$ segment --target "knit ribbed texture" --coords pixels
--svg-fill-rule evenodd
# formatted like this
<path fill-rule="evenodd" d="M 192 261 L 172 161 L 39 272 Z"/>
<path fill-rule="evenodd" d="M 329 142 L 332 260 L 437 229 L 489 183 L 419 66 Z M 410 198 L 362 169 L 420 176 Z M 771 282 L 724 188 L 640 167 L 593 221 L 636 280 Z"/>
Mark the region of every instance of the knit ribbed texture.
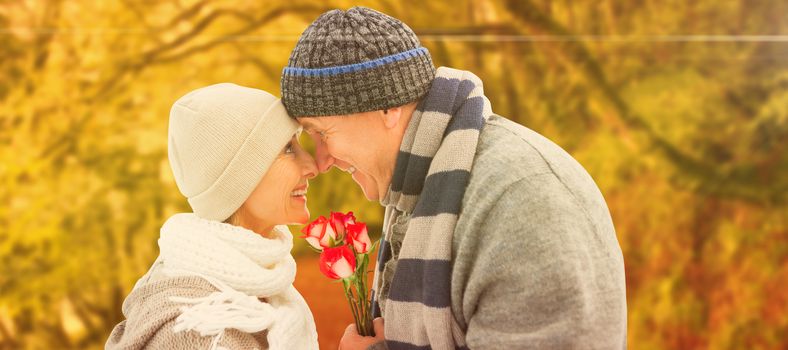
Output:
<path fill-rule="evenodd" d="M 175 350 L 209 349 L 213 341 L 213 337 L 204 337 L 195 332 L 174 332 L 175 319 L 180 313 L 181 304 L 171 301 L 171 297 L 184 297 L 195 298 L 208 296 L 216 290 L 212 285 L 202 278 L 191 276 L 181 276 L 159 279 L 139 286 L 126 299 L 123 305 L 123 314 L 126 319 L 114 327 L 105 345 L 106 350 L 164 349 Z M 217 345 L 230 349 L 268 349 L 267 330 L 252 334 L 229 328 L 224 334 Z"/>
<path fill-rule="evenodd" d="M 117 327 L 107 344 L 109 348 L 134 348 L 128 344 L 137 344 L 143 339 L 164 339 L 161 344 L 169 343 L 173 339 L 196 339 L 203 338 L 221 343 L 223 339 L 240 331 L 249 334 L 256 334 L 265 331 L 266 343 L 273 349 L 313 350 L 318 348 L 316 331 L 313 318 L 305 301 L 292 285 L 295 275 L 295 263 L 290 253 L 292 246 L 292 236 L 286 227 L 277 227 L 273 232 L 277 237 L 265 238 L 244 228 L 200 218 L 192 214 L 176 214 L 168 220 L 162 228 L 159 241 L 160 255 L 150 272 L 142 278 L 124 303 L 123 312 L 127 319 Z M 185 281 L 183 285 L 165 284 L 161 281 Z M 203 284 L 209 284 L 211 293 L 204 293 Z M 151 327 L 152 323 L 166 328 Z M 184 348 L 184 344 L 172 348 Z M 158 287 L 151 291 L 150 285 Z M 147 310 L 140 314 L 137 310 Z"/>
<path fill-rule="evenodd" d="M 461 210 L 463 196 L 468 183 L 481 128 L 492 113 L 489 101 L 484 97 L 481 80 L 470 72 L 440 67 L 428 95 L 419 105 L 411 120 L 402 142 L 387 196 L 380 202 L 387 207 L 385 225 L 397 219 L 391 213 L 412 213 L 401 248 L 392 250 L 390 236 L 382 239 L 375 283 L 379 304 L 385 318 L 386 345 L 391 349 L 465 349 L 465 334 L 452 315 L 451 304 L 451 258 L 452 236 Z M 395 270 L 388 263 L 393 257 L 393 250 L 398 250 Z M 390 288 L 383 288 L 383 281 L 391 279 Z"/>
<path fill-rule="evenodd" d="M 299 127 L 289 116 L 278 98 L 264 91 L 226 83 L 222 83 L 198 89 L 187 94 L 175 102 L 170 112 L 168 149 L 169 159 L 178 188 L 187 199 L 195 214 L 209 220 L 223 221 L 235 212 L 250 195 L 270 166 Z"/>
<path fill-rule="evenodd" d="M 215 279 L 237 291 L 250 296 L 267 298 L 271 308 L 263 308 L 258 319 L 268 319 L 270 326 L 268 336 L 269 345 L 274 349 L 308 350 L 317 348 L 317 338 L 313 318 L 305 301 L 292 285 L 295 277 L 296 265 L 290 253 L 292 246 L 292 236 L 286 227 L 277 227 L 274 238 L 265 238 L 249 230 L 228 224 L 202 219 L 192 214 L 176 214 L 168 220 L 162 228 L 159 243 L 161 258 L 166 272 L 172 271 L 178 274 L 191 274 L 209 277 L 208 281 Z M 238 324 L 230 322 L 226 328 L 238 328 Z M 226 317 L 228 321 L 238 318 Z M 204 319 L 209 319 L 211 315 L 205 315 Z M 241 304 L 235 309 L 241 311 Z"/>
<path fill-rule="evenodd" d="M 398 107 L 417 100 L 427 92 L 435 74 L 435 69 L 428 51 L 422 47 L 414 32 L 406 25 L 397 19 L 371 9 L 362 7 L 354 7 L 346 11 L 334 10 L 322 14 L 304 31 L 291 54 L 288 65 L 283 72 L 281 83 L 283 103 L 292 117 L 301 117 L 342 115 Z"/>
<path fill-rule="evenodd" d="M 462 209 L 451 238 L 451 307 L 454 318 L 464 332 L 466 347 L 476 350 L 524 349 L 626 349 L 627 316 L 624 262 L 611 218 L 603 197 L 590 176 L 571 156 L 557 145 L 534 131 L 500 116 L 491 115 L 484 124 L 475 153 L 469 182 L 464 191 Z M 383 230 L 387 247 L 381 246 L 380 253 L 387 262 L 376 273 L 382 304 L 389 290 L 394 288 L 392 278 L 399 269 L 398 259 L 406 258 L 404 241 L 429 242 L 423 236 L 414 236 L 415 214 L 404 213 L 389 205 L 384 216 Z M 415 319 L 410 323 L 441 324 L 437 319 Z M 429 349 L 399 344 L 388 349 Z M 384 311 L 388 338 L 389 315 Z M 366 350 L 382 350 L 387 348 L 379 345 Z M 427 283 L 436 283 L 431 275 Z M 407 339 L 416 339 L 420 335 L 415 334 Z M 431 349 L 446 349 L 432 345 Z"/>
<path fill-rule="evenodd" d="M 268 296 L 280 293 L 294 282 L 296 270 L 296 264 L 290 253 L 293 245 L 292 236 L 285 228 L 276 228 L 277 237 L 270 239 L 238 226 L 202 219 L 191 214 L 176 214 L 167 220 L 161 230 L 159 241 L 160 253 L 166 267 L 170 269 L 193 272 L 221 280 L 232 288 L 250 295 L 261 296 Z"/>

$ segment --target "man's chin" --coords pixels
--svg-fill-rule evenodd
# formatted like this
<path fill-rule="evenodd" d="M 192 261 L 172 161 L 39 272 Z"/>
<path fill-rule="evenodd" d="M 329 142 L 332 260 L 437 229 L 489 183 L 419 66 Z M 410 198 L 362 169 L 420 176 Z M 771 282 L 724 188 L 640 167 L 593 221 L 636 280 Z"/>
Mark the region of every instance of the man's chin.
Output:
<path fill-rule="evenodd" d="M 379 201 L 378 196 L 374 196 L 374 197 L 369 195 L 365 192 L 364 194 L 365 198 L 369 201 Z"/>
<path fill-rule="evenodd" d="M 378 198 L 377 191 L 370 191 L 366 188 L 363 186 L 359 185 L 365 197 L 368 201 L 378 201 Z"/>
<path fill-rule="evenodd" d="M 353 180 L 362 191 L 365 197 L 368 201 L 378 201 L 379 199 L 378 193 L 379 192 L 374 189 L 368 189 L 367 186 L 359 181 L 359 180 L 356 176 L 352 176 Z"/>

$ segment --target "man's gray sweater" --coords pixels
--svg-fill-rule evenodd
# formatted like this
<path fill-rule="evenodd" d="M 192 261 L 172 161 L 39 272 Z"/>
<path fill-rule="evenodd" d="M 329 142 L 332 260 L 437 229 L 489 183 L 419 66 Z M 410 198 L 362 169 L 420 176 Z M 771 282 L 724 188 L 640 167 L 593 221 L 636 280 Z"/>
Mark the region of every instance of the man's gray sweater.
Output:
<path fill-rule="evenodd" d="M 451 295 L 452 313 L 465 332 L 469 349 L 626 349 L 626 300 L 623 258 L 607 206 L 598 188 L 583 167 L 557 145 L 532 130 L 499 116 L 492 116 L 482 130 L 462 208 L 453 237 Z M 386 218 L 397 218 L 383 224 L 392 249 L 393 259 L 384 268 L 384 290 L 388 289 L 400 246 L 408 224 L 408 218 L 388 207 Z"/>

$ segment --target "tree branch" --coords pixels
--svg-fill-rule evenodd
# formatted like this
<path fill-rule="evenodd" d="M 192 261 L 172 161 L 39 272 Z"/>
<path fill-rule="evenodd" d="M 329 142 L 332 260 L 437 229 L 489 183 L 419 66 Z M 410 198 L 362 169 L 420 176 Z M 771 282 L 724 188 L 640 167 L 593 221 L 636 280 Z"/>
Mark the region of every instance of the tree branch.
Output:
<path fill-rule="evenodd" d="M 587 80 L 601 92 L 627 127 L 638 131 L 645 136 L 649 144 L 662 154 L 664 158 L 683 174 L 697 180 L 696 189 L 706 193 L 726 196 L 758 203 L 769 202 L 778 204 L 788 200 L 785 195 L 788 191 L 788 183 L 774 184 L 753 183 L 750 174 L 755 170 L 753 165 L 741 165 L 735 169 L 728 171 L 721 171 L 717 165 L 708 163 L 686 154 L 657 133 L 651 126 L 633 112 L 606 77 L 600 65 L 587 48 L 578 42 L 563 42 L 559 44 L 549 43 L 543 45 L 558 45 L 559 50 L 565 53 L 585 75 Z M 506 6 L 518 20 L 514 23 L 515 27 L 526 26 L 534 30 L 545 32 L 550 35 L 566 36 L 570 34 L 568 30 L 547 16 L 529 0 L 506 0 Z"/>
<path fill-rule="evenodd" d="M 242 18 L 249 22 L 243 28 L 229 35 L 241 35 L 252 31 L 272 21 L 281 16 L 291 13 L 307 13 L 311 14 L 324 12 L 327 8 L 322 6 L 301 5 L 303 6 L 287 6 L 277 8 L 256 19 L 238 11 L 226 9 L 217 10 L 205 16 L 188 32 L 170 42 L 143 53 L 142 57 L 119 64 L 120 69 L 103 82 L 97 84 L 99 87 L 96 92 L 81 99 L 81 103 L 90 104 L 97 100 L 105 99 L 121 88 L 123 77 L 130 78 L 152 65 L 156 64 L 171 63 L 185 58 L 200 51 L 228 42 L 226 38 L 218 38 L 204 44 L 192 47 L 178 53 L 160 58 L 159 57 L 184 45 L 199 34 L 209 25 L 218 18 L 224 15 L 229 15 Z M 78 138 L 73 136 L 80 133 L 93 114 L 87 114 L 74 122 L 66 131 L 43 148 L 42 157 L 59 157 L 72 147 Z"/>

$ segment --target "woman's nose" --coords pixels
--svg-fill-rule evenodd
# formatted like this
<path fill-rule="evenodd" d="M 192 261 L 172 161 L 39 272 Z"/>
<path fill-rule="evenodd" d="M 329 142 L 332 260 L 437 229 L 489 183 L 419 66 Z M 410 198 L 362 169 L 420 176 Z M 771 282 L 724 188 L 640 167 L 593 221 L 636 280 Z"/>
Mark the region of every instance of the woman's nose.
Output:
<path fill-rule="evenodd" d="M 302 170 L 302 175 L 308 179 L 311 179 L 317 176 L 318 170 L 315 160 L 308 152 L 302 152 L 300 161 Z"/>

